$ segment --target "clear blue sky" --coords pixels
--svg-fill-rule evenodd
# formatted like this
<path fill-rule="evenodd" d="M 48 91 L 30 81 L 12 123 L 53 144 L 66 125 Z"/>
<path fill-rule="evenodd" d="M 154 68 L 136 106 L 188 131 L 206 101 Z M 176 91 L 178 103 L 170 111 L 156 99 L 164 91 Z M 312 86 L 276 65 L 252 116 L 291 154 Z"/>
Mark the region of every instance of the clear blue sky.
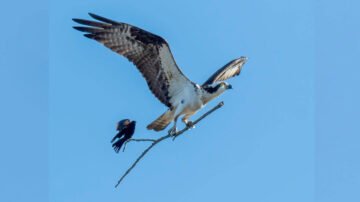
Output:
<path fill-rule="evenodd" d="M 356 202 L 360 200 L 359 126 L 359 84 L 360 26 L 358 9 L 360 4 L 354 1 L 265 1 L 135 1 L 73 1 L 43 1 L 16 3 L 8 3 L 8 7 L 0 15 L 4 20 L 0 50 L 1 128 L 0 157 L 0 197 L 1 201 L 37 201 L 66 202 L 133 201 L 140 202 L 197 201 L 298 202 Z M 156 146 L 115 190 L 114 185 L 123 173 L 146 147 L 147 143 L 130 143 L 125 153 L 115 154 L 109 142 L 115 133 L 116 122 L 124 118 L 136 119 L 137 123 L 135 138 L 155 138 L 165 134 L 147 131 L 145 127 L 167 109 L 149 91 L 143 78 L 131 63 L 94 41 L 87 39 L 71 27 L 75 25 L 71 18 L 89 18 L 88 11 L 116 20 L 132 24 L 167 38 L 179 68 L 194 82 L 202 83 L 215 71 L 230 60 L 242 56 L 250 57 L 241 75 L 228 81 L 235 88 L 212 102 L 194 117 L 198 117 L 220 101 L 225 101 L 225 106 L 202 121 L 197 127 L 175 141 L 166 141 Z"/>

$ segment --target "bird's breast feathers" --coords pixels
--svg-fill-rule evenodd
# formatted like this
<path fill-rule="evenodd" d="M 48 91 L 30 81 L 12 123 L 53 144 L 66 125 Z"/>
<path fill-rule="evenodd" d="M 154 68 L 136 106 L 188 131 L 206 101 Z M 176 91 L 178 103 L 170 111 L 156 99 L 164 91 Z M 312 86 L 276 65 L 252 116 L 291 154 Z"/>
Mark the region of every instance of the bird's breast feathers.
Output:
<path fill-rule="evenodd" d="M 200 89 L 198 85 L 189 84 L 184 87 L 185 88 L 179 89 L 178 89 L 180 93 L 176 94 L 177 95 L 171 98 L 172 105 L 176 107 L 178 112 L 183 114 L 190 113 L 196 111 L 200 109 L 204 106 L 201 100 L 201 98 Z"/>

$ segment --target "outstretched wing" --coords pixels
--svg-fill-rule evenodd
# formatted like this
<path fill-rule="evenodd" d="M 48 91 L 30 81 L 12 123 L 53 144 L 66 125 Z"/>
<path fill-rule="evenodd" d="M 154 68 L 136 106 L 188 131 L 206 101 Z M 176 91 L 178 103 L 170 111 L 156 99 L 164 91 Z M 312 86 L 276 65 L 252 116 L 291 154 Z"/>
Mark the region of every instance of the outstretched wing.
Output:
<path fill-rule="evenodd" d="M 191 84 L 191 81 L 185 77 L 178 67 L 173 57 L 168 44 L 163 38 L 134 26 L 124 23 L 117 22 L 94 14 L 89 13 L 89 15 L 99 21 L 92 21 L 80 19 L 73 19 L 74 21 L 88 27 L 83 27 L 75 26 L 74 28 L 80 31 L 87 32 L 84 36 L 97 41 L 101 43 L 115 52 L 125 57 L 134 64 L 146 80 L 149 87 L 152 92 L 162 103 L 171 108 L 171 98 L 182 92 L 186 85 Z"/>
<path fill-rule="evenodd" d="M 243 64 L 247 61 L 247 57 L 241 57 L 241 58 L 233 60 L 228 63 L 221 68 L 212 75 L 202 86 L 209 85 L 219 81 L 222 81 L 235 76 L 239 75 L 241 71 Z"/>

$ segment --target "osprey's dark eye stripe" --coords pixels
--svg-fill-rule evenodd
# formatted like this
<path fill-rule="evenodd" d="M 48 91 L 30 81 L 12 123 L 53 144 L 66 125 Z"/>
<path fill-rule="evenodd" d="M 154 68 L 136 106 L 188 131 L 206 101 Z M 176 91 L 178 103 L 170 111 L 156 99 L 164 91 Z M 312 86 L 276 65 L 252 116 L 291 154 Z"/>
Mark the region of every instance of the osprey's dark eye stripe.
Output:
<path fill-rule="evenodd" d="M 222 84 L 219 84 L 213 87 L 211 86 L 204 86 L 203 89 L 209 93 L 210 93 L 210 94 L 215 92 L 219 89 Z"/>

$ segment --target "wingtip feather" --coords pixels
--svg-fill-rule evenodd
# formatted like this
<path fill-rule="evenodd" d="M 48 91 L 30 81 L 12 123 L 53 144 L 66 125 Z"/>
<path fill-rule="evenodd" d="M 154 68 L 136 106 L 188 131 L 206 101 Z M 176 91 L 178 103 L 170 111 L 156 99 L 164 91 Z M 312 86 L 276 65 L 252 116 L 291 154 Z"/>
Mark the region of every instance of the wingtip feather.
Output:
<path fill-rule="evenodd" d="M 94 14 L 89 12 L 88 14 L 93 18 L 100 21 L 114 25 L 116 25 L 120 24 L 120 23 L 113 20 L 111 20 L 107 18 Z"/>
<path fill-rule="evenodd" d="M 79 31 L 83 31 L 82 28 L 82 27 L 77 26 L 73 26 L 72 28 Z"/>
<path fill-rule="evenodd" d="M 84 34 L 84 36 L 91 39 L 95 39 L 95 35 L 93 34 Z"/>
<path fill-rule="evenodd" d="M 72 18 L 73 21 L 79 23 L 80 23 L 81 19 L 76 18 Z"/>

